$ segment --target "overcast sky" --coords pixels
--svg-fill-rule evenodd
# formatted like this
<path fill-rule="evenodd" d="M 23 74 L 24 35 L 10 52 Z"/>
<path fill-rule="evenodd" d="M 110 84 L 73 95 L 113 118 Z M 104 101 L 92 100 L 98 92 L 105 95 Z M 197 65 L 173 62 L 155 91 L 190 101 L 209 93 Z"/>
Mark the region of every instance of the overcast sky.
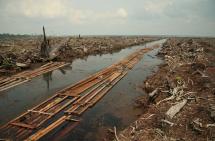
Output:
<path fill-rule="evenodd" d="M 0 33 L 38 34 L 42 34 L 42 25 L 46 27 L 47 34 L 58 35 L 75 35 L 79 34 L 92 35 L 164 35 L 186 35 L 215 36 L 215 0 L 0 0 Z"/>

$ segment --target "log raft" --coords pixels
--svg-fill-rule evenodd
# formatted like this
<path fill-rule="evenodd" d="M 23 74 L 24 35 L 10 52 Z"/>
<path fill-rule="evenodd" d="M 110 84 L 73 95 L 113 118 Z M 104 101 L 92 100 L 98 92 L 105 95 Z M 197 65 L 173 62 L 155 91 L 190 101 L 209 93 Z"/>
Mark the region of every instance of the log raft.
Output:
<path fill-rule="evenodd" d="M 71 124 L 72 127 L 76 126 L 81 120 L 81 115 L 87 110 L 96 104 L 100 99 L 106 95 L 108 91 L 122 79 L 128 72 L 131 69 L 140 61 L 145 53 L 153 49 L 154 48 L 145 48 L 137 51 L 128 56 L 122 60 L 84 79 L 75 84 L 57 92 L 51 97 L 47 100 L 16 118 L 5 125 L 0 129 L 0 138 L 2 139 L 17 140 L 36 141 L 47 135 L 47 134 L 64 124 Z M 31 75 L 36 75 L 35 73 Z M 43 67 L 46 68 L 46 66 Z"/>
<path fill-rule="evenodd" d="M 57 69 L 63 67 L 67 65 L 69 65 L 69 63 L 61 62 L 50 62 L 34 70 L 26 71 L 22 72 L 7 78 L 1 79 L 0 80 L 0 92 L 16 86 L 29 81 L 38 76 L 43 74 Z"/>

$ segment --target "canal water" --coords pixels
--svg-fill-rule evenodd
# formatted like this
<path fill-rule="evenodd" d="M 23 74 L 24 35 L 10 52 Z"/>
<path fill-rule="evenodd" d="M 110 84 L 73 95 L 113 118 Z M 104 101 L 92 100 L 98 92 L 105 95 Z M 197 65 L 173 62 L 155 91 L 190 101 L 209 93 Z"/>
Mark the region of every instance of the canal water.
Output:
<path fill-rule="evenodd" d="M 139 109 L 134 107 L 134 102 L 137 97 L 145 94 L 140 87 L 145 79 L 155 71 L 162 62 L 156 55 L 160 48 L 158 48 L 145 54 L 142 60 L 120 81 L 92 108 L 83 114 L 80 124 L 72 130 L 68 130 L 69 127 L 64 127 L 57 129 L 52 133 L 44 138 L 43 140 L 47 140 L 78 141 L 102 141 L 108 128 L 112 129 L 116 125 L 117 130 L 121 130 L 137 119 L 144 109 Z M 51 96 L 57 91 L 77 82 L 82 79 L 112 64 L 117 62 L 138 49 L 155 46 L 156 45 L 160 46 L 167 40 L 163 39 L 158 41 L 151 42 L 144 45 L 127 48 L 115 53 L 102 55 L 90 56 L 84 59 L 77 59 L 70 65 L 54 71 L 45 74 L 35 78 L 28 82 L 10 89 L 6 91 L 0 92 L 0 125 L 2 125 L 29 109 L 37 105 Z M 61 132 L 65 128 L 66 132 Z"/>

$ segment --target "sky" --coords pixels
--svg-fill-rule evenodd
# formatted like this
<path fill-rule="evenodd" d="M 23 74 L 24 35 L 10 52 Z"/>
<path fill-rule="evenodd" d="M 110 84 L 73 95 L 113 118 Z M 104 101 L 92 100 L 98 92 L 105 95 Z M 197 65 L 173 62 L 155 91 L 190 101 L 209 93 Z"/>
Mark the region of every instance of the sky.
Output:
<path fill-rule="evenodd" d="M 41 34 L 43 24 L 45 27 L 48 35 L 79 35 L 77 34 L 86 35 L 168 35 L 191 36 L 215 36 L 215 0 L 0 0 L 0 33 L 25 34 Z"/>

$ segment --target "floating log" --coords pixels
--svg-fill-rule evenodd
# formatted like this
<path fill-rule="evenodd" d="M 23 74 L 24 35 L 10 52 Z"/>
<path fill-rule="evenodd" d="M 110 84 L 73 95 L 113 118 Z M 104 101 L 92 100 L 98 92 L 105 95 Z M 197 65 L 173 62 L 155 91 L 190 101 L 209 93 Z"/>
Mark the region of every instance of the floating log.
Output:
<path fill-rule="evenodd" d="M 102 97 L 106 95 L 109 90 L 115 85 L 127 74 L 129 70 L 135 66 L 147 51 L 153 50 L 147 48 L 136 51 L 124 59 L 118 62 L 83 80 L 58 92 L 53 96 L 44 102 L 11 121 L 0 129 L 0 138 L 3 137 L 14 138 L 14 135 L 16 135 L 14 139 L 30 141 L 34 140 L 34 141 L 38 140 L 49 133 L 56 128 L 65 123 L 74 124 L 75 127 L 80 120 L 76 120 L 76 117 L 80 117 L 82 113 L 83 113 L 97 103 Z M 58 67 L 50 63 L 40 68 L 39 73 L 50 70 L 46 67 L 52 66 L 53 67 Z M 23 73 L 20 75 L 23 76 L 24 75 L 29 77 L 37 75 L 37 71 L 29 74 L 29 72 Z"/>
<path fill-rule="evenodd" d="M 16 86 L 29 81 L 34 78 L 45 73 L 49 72 L 62 67 L 67 65 L 70 63 L 60 62 L 51 62 L 49 63 L 48 63 L 34 70 L 30 71 L 25 71 L 17 74 L 10 77 L 4 78 L 5 79 L 0 79 L 0 91 L 3 91 Z"/>

